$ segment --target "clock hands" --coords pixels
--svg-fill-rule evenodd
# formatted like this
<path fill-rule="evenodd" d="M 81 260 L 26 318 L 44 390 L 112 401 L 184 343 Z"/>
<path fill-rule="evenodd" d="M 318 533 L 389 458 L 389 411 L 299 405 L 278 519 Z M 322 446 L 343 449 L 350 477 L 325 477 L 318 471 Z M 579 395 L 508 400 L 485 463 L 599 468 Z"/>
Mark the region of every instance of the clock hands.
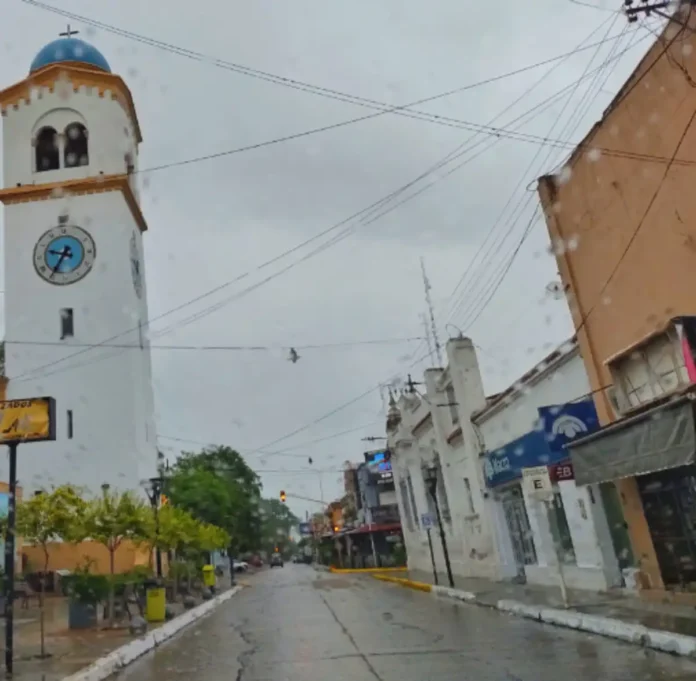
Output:
<path fill-rule="evenodd" d="M 48 252 L 53 255 L 57 255 L 59 256 L 58 260 L 53 268 L 50 277 L 51 279 L 59 271 L 63 261 L 67 258 L 71 259 L 73 256 L 72 249 L 66 245 L 59 252 L 50 248 Z"/>

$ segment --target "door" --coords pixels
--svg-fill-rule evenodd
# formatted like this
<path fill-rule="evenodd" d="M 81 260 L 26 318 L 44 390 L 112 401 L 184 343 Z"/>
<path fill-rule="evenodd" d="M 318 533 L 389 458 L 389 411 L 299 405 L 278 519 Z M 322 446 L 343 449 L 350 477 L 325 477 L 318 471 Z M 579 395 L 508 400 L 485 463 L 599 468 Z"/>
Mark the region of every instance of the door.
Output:
<path fill-rule="evenodd" d="M 525 579 L 525 565 L 536 564 L 537 558 L 531 530 L 522 492 L 521 486 L 518 484 L 503 492 L 500 497 L 511 541 L 519 578 Z"/>
<path fill-rule="evenodd" d="M 666 586 L 686 588 L 689 584 L 696 584 L 696 468 L 692 466 L 666 470 L 636 478 L 643 504 L 645 517 L 647 521 L 663 580 Z"/>
<path fill-rule="evenodd" d="M 600 493 L 611 537 L 613 547 L 620 569 L 635 567 L 635 560 L 625 519 L 618 492 L 613 482 L 599 484 Z"/>

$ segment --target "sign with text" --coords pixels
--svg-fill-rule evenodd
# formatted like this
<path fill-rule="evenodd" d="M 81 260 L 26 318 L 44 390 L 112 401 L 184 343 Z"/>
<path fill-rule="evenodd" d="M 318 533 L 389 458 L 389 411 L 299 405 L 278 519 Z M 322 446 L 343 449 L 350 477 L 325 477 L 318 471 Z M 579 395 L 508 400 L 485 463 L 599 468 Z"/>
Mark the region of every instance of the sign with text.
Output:
<path fill-rule="evenodd" d="M 574 480 L 574 470 L 571 462 L 566 462 L 555 464 L 549 466 L 549 473 L 551 480 L 557 482 L 570 480 Z"/>
<path fill-rule="evenodd" d="M 26 442 L 49 441 L 56 439 L 55 416 L 55 400 L 50 397 L 32 398 L 0 401 L 0 444 L 5 444 Z"/>
<path fill-rule="evenodd" d="M 312 536 L 312 528 L 311 523 L 307 522 L 300 522 L 298 529 L 301 536 Z"/>
<path fill-rule="evenodd" d="M 553 497 L 553 490 L 548 468 L 547 466 L 536 466 L 522 469 L 523 476 L 522 481 L 525 492 L 532 498 L 543 500 Z"/>

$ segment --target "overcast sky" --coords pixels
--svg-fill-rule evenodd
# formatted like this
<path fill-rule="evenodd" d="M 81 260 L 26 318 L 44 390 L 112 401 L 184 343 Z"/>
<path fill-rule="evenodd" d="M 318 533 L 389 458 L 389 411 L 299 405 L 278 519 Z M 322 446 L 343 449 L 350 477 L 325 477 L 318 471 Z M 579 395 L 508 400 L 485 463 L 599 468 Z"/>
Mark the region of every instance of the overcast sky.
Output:
<path fill-rule="evenodd" d="M 596 0 L 594 8 L 562 0 L 471 4 L 452 0 L 383 2 L 176 0 L 46 0 L 50 5 L 156 40 L 254 70 L 394 106 L 420 100 L 549 59 L 613 35 L 618 39 L 534 69 L 415 107 L 448 119 L 417 120 L 394 113 L 263 148 L 141 174 L 143 208 L 150 227 L 144 238 L 151 319 L 249 271 L 250 276 L 151 325 L 152 345 L 272 345 L 271 351 L 199 351 L 152 349 L 160 447 L 169 457 L 204 442 L 226 443 L 244 452 L 262 476 L 265 491 L 320 497 L 320 470 L 326 500 L 341 494 L 340 468 L 346 459 L 359 461 L 366 446 L 361 437 L 384 435 L 384 405 L 378 389 L 322 420 L 324 415 L 394 377 L 422 373 L 427 346 L 420 341 L 299 349 L 303 346 L 422 337 L 425 305 L 419 258 L 424 256 L 441 340 L 459 327 L 478 344 L 487 392 L 503 389 L 573 332 L 565 304 L 544 290 L 557 276 L 543 220 L 533 226 L 494 296 L 490 296 L 521 240 L 537 204 L 534 179 L 558 166 L 568 151 L 543 144 L 539 138 L 580 141 L 654 39 L 647 29 L 613 12 L 621 3 Z M 236 72 L 208 60 L 192 59 L 71 20 L 84 38 L 98 47 L 132 90 L 144 137 L 140 155 L 140 169 L 165 166 L 368 115 L 371 109 Z M 3 88 L 25 77 L 35 53 L 65 29 L 66 19 L 18 0 L 4 0 L 0 83 Z M 424 177 L 383 210 L 421 190 L 417 196 L 367 225 L 352 220 L 347 237 L 303 261 L 311 251 L 341 231 L 337 230 L 258 272 L 256 267 L 342 221 L 415 179 L 468 141 L 475 151 Z M 494 125 L 502 127 L 587 74 L 580 87 L 569 89 L 519 129 L 534 138 L 477 134 L 466 127 L 485 125 L 520 98 Z M 238 292 L 294 263 L 293 267 L 249 293 Z M 291 508 L 301 515 L 318 507 L 291 499 Z M 288 346 L 297 346 L 301 359 L 295 365 L 286 360 Z M 270 445 L 285 455 L 264 456 L 256 450 Z M 487 247 L 471 262 L 486 237 Z M 456 296 L 452 291 L 469 271 Z"/>

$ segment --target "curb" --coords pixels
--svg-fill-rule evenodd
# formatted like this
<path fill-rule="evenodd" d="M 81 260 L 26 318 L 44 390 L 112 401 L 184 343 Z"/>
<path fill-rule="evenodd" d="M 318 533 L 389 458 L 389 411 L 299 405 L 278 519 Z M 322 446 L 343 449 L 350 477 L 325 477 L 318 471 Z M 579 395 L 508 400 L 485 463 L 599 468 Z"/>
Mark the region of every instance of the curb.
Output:
<path fill-rule="evenodd" d="M 224 602 L 230 599 L 241 590 L 242 586 L 236 586 L 203 603 L 183 613 L 157 629 L 116 649 L 104 657 L 97 660 L 87 667 L 70 676 L 64 678 L 64 681 L 102 681 L 116 673 L 146 653 L 161 645 L 181 630 L 208 614 Z"/>
<path fill-rule="evenodd" d="M 499 600 L 492 607 L 502 612 L 547 624 L 604 636 L 632 644 L 680 656 L 696 658 L 696 637 L 678 634 L 661 630 L 651 629 L 645 626 L 598 615 L 592 615 L 573 610 L 566 610 L 527 604 L 511 600 Z M 432 586 L 431 593 L 437 597 L 442 597 L 486 607 L 492 606 L 478 600 L 476 594 L 440 586 Z"/>
<path fill-rule="evenodd" d="M 382 581 L 394 583 L 407 588 L 425 592 L 431 592 L 433 588 L 432 585 L 403 578 L 392 577 L 386 575 L 373 573 L 371 576 L 375 579 Z"/>
<path fill-rule="evenodd" d="M 400 572 L 404 573 L 408 571 L 408 568 L 404 567 L 367 568 L 351 568 L 347 569 L 330 567 L 329 571 L 333 573 L 344 574 L 376 574 L 394 572 Z"/>

